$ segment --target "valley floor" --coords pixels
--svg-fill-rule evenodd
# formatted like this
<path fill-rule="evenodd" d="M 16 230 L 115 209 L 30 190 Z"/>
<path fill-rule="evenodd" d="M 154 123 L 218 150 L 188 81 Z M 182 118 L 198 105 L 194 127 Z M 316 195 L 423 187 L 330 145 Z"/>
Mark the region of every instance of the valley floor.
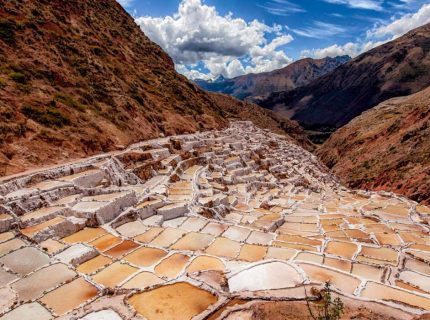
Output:
<path fill-rule="evenodd" d="M 316 292 L 329 280 L 336 296 L 340 295 L 345 304 L 345 318 L 366 319 L 409 319 L 423 317 L 430 309 L 430 238 L 428 225 L 430 209 L 406 198 L 383 192 L 353 191 L 340 185 L 337 179 L 312 154 L 288 141 L 285 137 L 255 127 L 249 122 L 234 122 L 228 129 L 145 141 L 113 154 L 105 154 L 62 166 L 5 179 L 0 188 L 0 319 L 114 319 L 298 319 L 308 319 L 305 296 Z"/>

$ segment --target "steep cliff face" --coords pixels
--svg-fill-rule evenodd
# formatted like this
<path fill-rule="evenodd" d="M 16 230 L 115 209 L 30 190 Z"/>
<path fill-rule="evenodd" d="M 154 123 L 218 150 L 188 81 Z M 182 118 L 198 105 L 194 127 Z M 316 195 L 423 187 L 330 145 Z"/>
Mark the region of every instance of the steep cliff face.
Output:
<path fill-rule="evenodd" d="M 148 39 L 121 6 L 114 0 L 63 1 L 59 0 L 24 0 L 3 2 L 0 12 L 0 175 L 15 173 L 32 167 L 49 164 L 111 150 L 136 141 L 155 137 L 225 127 L 228 123 L 225 113 L 207 93 L 176 72 L 171 58 L 157 45 Z"/>
<path fill-rule="evenodd" d="M 293 90 L 294 88 L 305 85 L 318 78 L 334 70 L 334 69 L 350 60 L 349 56 L 341 56 L 333 58 L 326 58 L 317 60 L 308 58 L 297 61 L 281 69 L 270 72 L 255 74 L 249 74 L 230 79 L 221 78 L 211 82 L 199 80 L 195 82 L 206 90 L 220 93 L 229 94 L 238 98 L 256 102 L 271 94 L 273 92 Z"/>
<path fill-rule="evenodd" d="M 367 111 L 333 134 L 318 151 L 318 156 L 339 176 L 347 183 L 353 187 L 380 190 L 388 190 L 403 194 L 415 200 L 430 204 L 430 87 L 411 96 L 391 99 Z"/>
<path fill-rule="evenodd" d="M 307 127 L 341 127 L 364 111 L 389 98 L 408 95 L 420 91 L 430 85 L 430 23 L 414 30 L 399 38 L 369 51 L 357 57 L 326 75 L 319 78 L 307 85 L 288 92 L 274 93 L 266 99 L 260 101 L 260 105 L 281 112 L 298 121 Z"/>

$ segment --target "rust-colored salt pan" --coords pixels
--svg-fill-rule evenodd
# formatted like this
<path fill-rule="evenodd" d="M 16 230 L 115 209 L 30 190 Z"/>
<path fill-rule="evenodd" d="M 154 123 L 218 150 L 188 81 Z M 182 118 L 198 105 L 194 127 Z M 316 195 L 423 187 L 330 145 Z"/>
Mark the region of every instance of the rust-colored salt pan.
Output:
<path fill-rule="evenodd" d="M 101 255 L 89 260 L 78 266 L 77 270 L 80 272 L 87 274 L 91 274 L 112 263 L 112 259 L 109 258 L 102 255 Z"/>
<path fill-rule="evenodd" d="M 132 296 L 129 301 L 139 314 L 150 320 L 188 320 L 201 313 L 218 300 L 216 296 L 209 292 L 184 282 L 165 286 Z"/>
<path fill-rule="evenodd" d="M 115 236 L 111 234 L 107 234 L 89 243 L 89 245 L 90 245 L 96 248 L 101 251 L 104 251 L 109 248 L 122 242 L 122 239 Z"/>
<path fill-rule="evenodd" d="M 158 236 L 153 240 L 151 242 L 152 245 L 157 246 L 168 247 L 182 237 L 186 232 L 182 230 L 179 229 L 167 228 Z"/>
<path fill-rule="evenodd" d="M 285 248 L 269 247 L 266 255 L 265 259 L 273 259 L 288 260 L 292 258 L 297 252 L 296 250 L 292 249 Z"/>
<path fill-rule="evenodd" d="M 262 246 L 252 245 L 246 244 L 242 246 L 238 259 L 250 262 L 253 262 L 262 260 L 266 254 L 267 250 L 267 248 Z"/>
<path fill-rule="evenodd" d="M 214 257 L 206 256 L 200 256 L 196 258 L 192 261 L 192 263 L 186 268 L 187 272 L 192 273 L 198 271 L 212 270 L 219 271 L 224 271 L 224 266 L 223 262 L 219 259 Z"/>
<path fill-rule="evenodd" d="M 404 290 L 398 289 L 393 288 L 385 285 L 373 282 L 369 282 L 366 286 L 364 290 L 362 291 L 361 296 L 372 299 L 390 301 L 397 301 L 404 304 L 424 309 L 425 310 L 430 310 L 430 299 L 417 295 L 408 292 Z"/>
<path fill-rule="evenodd" d="M 143 243 L 148 243 L 151 241 L 161 233 L 164 229 L 164 228 L 159 227 L 155 227 L 153 228 L 152 228 L 142 234 L 138 236 L 134 237 L 135 240 Z"/>
<path fill-rule="evenodd" d="M 104 252 L 106 254 L 114 258 L 117 258 L 126 254 L 130 252 L 139 246 L 138 244 L 132 241 L 128 240 L 124 241 L 120 244 Z"/>
<path fill-rule="evenodd" d="M 51 309 L 58 315 L 62 315 L 76 308 L 82 304 L 96 297 L 98 292 L 96 288 L 82 278 L 79 278 L 54 290 L 45 295 L 40 301 L 45 304 Z"/>
<path fill-rule="evenodd" d="M 152 273 L 148 272 L 141 272 L 135 276 L 123 285 L 122 287 L 126 289 L 142 289 L 150 287 L 159 284 L 163 283 L 163 280 Z"/>
<path fill-rule="evenodd" d="M 158 262 L 164 257 L 167 255 L 167 252 L 161 249 L 147 247 L 143 247 L 138 249 L 130 254 L 124 257 L 124 259 L 135 265 L 144 267 L 148 267 Z"/>
<path fill-rule="evenodd" d="M 239 253 L 241 247 L 240 243 L 237 242 L 226 238 L 217 238 L 206 250 L 207 253 L 212 255 L 231 258 L 235 258 Z"/>
<path fill-rule="evenodd" d="M 213 241 L 214 237 L 210 235 L 193 232 L 192 232 L 188 234 L 187 234 L 173 245 L 172 244 L 171 249 L 176 250 L 182 250 L 199 251 L 203 250 Z"/>
<path fill-rule="evenodd" d="M 133 274 L 138 271 L 138 269 L 130 266 L 130 265 L 117 262 L 109 266 L 104 269 L 93 276 L 94 281 L 98 283 L 103 285 L 103 286 L 112 288 L 118 285 Z"/>
<path fill-rule="evenodd" d="M 155 272 L 158 276 L 170 278 L 176 278 L 183 269 L 188 262 L 189 261 L 189 257 L 185 255 L 181 254 L 174 254 L 165 259 L 155 267 Z"/>
<path fill-rule="evenodd" d="M 69 236 L 62 239 L 63 242 L 70 243 L 85 242 L 89 242 L 107 233 L 104 229 L 100 228 L 86 228 L 82 230 Z"/>
<path fill-rule="evenodd" d="M 315 282 L 324 283 L 328 281 L 335 287 L 348 294 L 353 294 L 362 281 L 354 277 L 347 274 L 342 273 L 327 269 L 326 268 L 308 264 L 303 264 L 303 263 L 299 265 L 305 272 L 309 276 L 310 280 Z"/>
<path fill-rule="evenodd" d="M 353 258 L 358 249 L 357 245 L 352 243 L 344 242 L 330 241 L 327 246 L 324 252 L 349 259 Z"/>

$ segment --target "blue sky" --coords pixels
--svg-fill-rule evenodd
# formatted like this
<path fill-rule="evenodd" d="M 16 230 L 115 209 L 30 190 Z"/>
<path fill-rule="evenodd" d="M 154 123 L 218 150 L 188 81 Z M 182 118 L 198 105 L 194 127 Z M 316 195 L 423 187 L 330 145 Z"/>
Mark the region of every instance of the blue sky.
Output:
<path fill-rule="evenodd" d="M 145 33 L 154 41 L 161 45 L 173 58 L 179 71 L 191 78 L 215 78 L 221 74 L 226 77 L 232 77 L 247 73 L 269 71 L 283 67 L 291 62 L 304 57 L 320 58 L 344 54 L 355 56 L 384 42 L 400 36 L 414 27 L 430 22 L 430 1 L 414 0 L 219 0 L 118 0 L 135 19 Z"/>

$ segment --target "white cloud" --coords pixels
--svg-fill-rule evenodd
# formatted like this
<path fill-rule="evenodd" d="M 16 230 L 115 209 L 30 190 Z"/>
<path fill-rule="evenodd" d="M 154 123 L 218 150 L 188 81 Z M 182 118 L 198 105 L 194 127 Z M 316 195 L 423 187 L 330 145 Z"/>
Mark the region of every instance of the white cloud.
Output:
<path fill-rule="evenodd" d="M 281 68 L 292 61 L 279 47 L 292 41 L 294 37 L 282 33 L 283 27 L 278 25 L 269 26 L 257 20 L 248 22 L 240 18 L 235 18 L 232 13 L 223 16 L 218 13 L 215 7 L 206 5 L 200 0 L 182 0 L 176 13 L 172 16 L 160 17 L 136 17 L 136 22 L 151 40 L 157 43 L 170 54 L 177 65 L 181 65 L 181 72 L 190 77 L 200 76 L 202 72 L 191 72 L 196 70 L 190 66 L 201 61 L 210 72 L 212 77 L 216 77 L 221 74 L 226 77 L 232 77 L 257 70 L 270 71 L 276 68 Z M 273 39 L 270 43 L 266 38 L 270 33 Z M 275 0 L 280 3 L 286 0 Z M 247 59 L 246 64 L 243 59 Z"/>
<path fill-rule="evenodd" d="M 381 25 L 368 32 L 368 37 L 375 37 L 380 38 L 389 36 L 393 38 L 399 37 L 403 35 L 409 31 L 415 28 L 430 22 L 430 4 L 425 4 L 415 13 L 407 14 L 398 19 L 397 19 L 386 25 Z"/>
<path fill-rule="evenodd" d="M 342 33 L 346 31 L 346 29 L 340 26 L 334 24 L 318 21 L 314 21 L 312 26 L 307 27 L 299 29 L 290 29 L 297 34 L 305 37 L 322 39 Z"/>
<path fill-rule="evenodd" d="M 300 56 L 305 57 L 323 58 L 328 56 L 332 57 L 346 54 L 352 57 L 356 56 L 389 41 L 393 40 L 403 35 L 409 31 L 415 28 L 430 22 L 430 4 L 424 4 L 417 12 L 404 15 L 398 19 L 392 18 L 391 22 L 383 25 L 379 23 L 377 26 L 367 32 L 366 39 L 356 42 L 350 42 L 343 45 L 335 44 L 329 47 L 302 51 Z M 412 0 L 403 0 L 405 3 Z"/>
<path fill-rule="evenodd" d="M 345 5 L 351 8 L 359 9 L 363 9 L 380 11 L 384 8 L 382 7 L 383 3 L 383 0 L 323 0 L 323 1 L 334 4 Z"/>

